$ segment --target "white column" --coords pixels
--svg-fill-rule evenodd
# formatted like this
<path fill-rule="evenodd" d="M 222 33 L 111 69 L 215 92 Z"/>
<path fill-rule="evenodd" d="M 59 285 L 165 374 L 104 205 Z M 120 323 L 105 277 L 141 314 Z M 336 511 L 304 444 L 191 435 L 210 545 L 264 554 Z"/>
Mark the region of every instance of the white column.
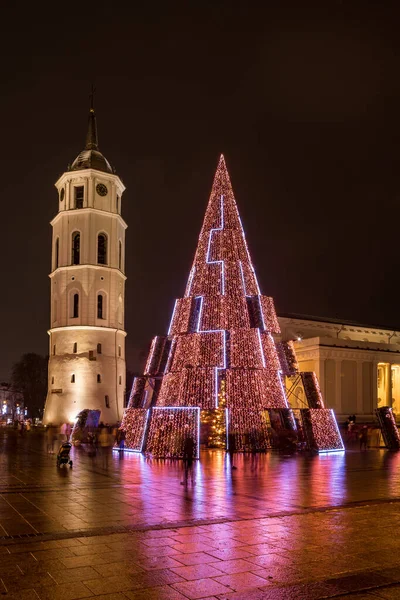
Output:
<path fill-rule="evenodd" d="M 319 369 L 318 378 L 321 391 L 324 393 L 325 385 L 325 359 L 320 356 L 319 356 L 318 365 L 319 365 Z M 325 402 L 325 398 L 323 398 L 324 402 L 325 407 L 326 406 Z"/>
<path fill-rule="evenodd" d="M 386 394 L 386 405 L 391 407 L 392 405 L 392 383 L 391 364 L 386 362 L 385 367 L 385 376 L 386 390 L 385 388 Z"/>
<path fill-rule="evenodd" d="M 341 391 L 341 359 L 335 359 L 335 365 L 336 369 L 335 376 L 336 400 L 336 411 L 338 414 L 342 414 Z"/>
<path fill-rule="evenodd" d="M 373 361 L 372 366 L 372 408 L 373 412 L 377 409 L 378 405 L 378 363 L 377 361 Z"/>
<path fill-rule="evenodd" d="M 362 366 L 363 364 L 361 360 L 357 360 L 357 377 L 356 382 L 357 388 L 357 399 L 356 397 L 357 403 L 357 415 L 361 415 L 365 414 L 365 410 L 363 404 L 363 400 L 362 377 Z"/>

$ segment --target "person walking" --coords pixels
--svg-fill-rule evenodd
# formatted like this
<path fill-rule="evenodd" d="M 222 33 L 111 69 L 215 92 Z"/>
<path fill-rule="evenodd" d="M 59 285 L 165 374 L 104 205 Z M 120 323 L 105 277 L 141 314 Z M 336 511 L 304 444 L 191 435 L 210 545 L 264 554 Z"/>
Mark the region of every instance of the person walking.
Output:
<path fill-rule="evenodd" d="M 236 438 L 235 434 L 229 432 L 228 437 L 228 452 L 230 459 L 231 468 L 232 470 L 236 470 L 237 468 L 233 463 L 234 454 L 236 453 Z"/>
<path fill-rule="evenodd" d="M 184 442 L 183 453 L 184 475 L 184 481 L 180 483 L 186 487 L 187 487 L 188 483 L 189 473 L 191 477 L 192 485 L 194 484 L 193 459 L 194 459 L 195 445 L 194 438 L 189 433 L 185 438 Z"/>
<path fill-rule="evenodd" d="M 54 454 L 54 443 L 55 439 L 53 427 L 50 423 L 47 427 L 46 434 L 47 446 L 47 450 L 48 454 Z"/>
<path fill-rule="evenodd" d="M 108 470 L 109 458 L 110 453 L 110 449 L 112 445 L 111 435 L 109 432 L 107 427 L 102 427 L 99 435 L 98 442 L 101 449 L 102 463 L 102 467 L 106 470 Z"/>
<path fill-rule="evenodd" d="M 361 431 L 359 435 L 360 447 L 360 452 L 364 447 L 364 450 L 367 450 L 368 436 L 368 429 L 367 425 L 364 425 L 361 429 Z"/>

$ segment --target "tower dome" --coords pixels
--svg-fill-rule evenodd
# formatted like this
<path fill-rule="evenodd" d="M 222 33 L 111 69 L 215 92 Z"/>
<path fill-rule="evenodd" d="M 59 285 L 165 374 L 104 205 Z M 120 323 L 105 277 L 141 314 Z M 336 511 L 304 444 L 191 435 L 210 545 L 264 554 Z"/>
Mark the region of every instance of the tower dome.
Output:
<path fill-rule="evenodd" d="M 96 169 L 108 173 L 115 173 L 115 171 L 105 157 L 99 150 L 98 145 L 97 126 L 95 113 L 93 105 L 91 106 L 89 114 L 88 125 L 85 148 L 80 152 L 69 168 L 69 171 L 75 171 L 85 169 Z"/>

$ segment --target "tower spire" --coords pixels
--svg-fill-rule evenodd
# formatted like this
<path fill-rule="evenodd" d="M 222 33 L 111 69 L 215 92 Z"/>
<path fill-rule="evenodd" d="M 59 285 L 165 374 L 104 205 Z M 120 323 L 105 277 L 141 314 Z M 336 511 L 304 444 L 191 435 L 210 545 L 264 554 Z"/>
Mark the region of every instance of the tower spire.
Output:
<path fill-rule="evenodd" d="M 97 126 L 95 113 L 94 106 L 94 95 L 96 90 L 93 84 L 92 84 L 90 96 L 90 107 L 88 123 L 88 129 L 87 133 L 86 140 L 85 150 L 98 150 L 98 145 Z"/>

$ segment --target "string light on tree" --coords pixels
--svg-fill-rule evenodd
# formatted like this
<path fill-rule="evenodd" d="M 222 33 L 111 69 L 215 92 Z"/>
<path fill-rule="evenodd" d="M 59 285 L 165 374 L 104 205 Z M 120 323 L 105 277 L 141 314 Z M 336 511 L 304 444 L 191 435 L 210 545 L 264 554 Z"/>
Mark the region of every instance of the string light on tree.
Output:
<path fill-rule="evenodd" d="M 176 300 L 167 336 L 156 336 L 151 346 L 143 377 L 135 378 L 129 405 L 129 422 L 135 432 L 133 440 L 137 448 L 143 438 L 147 451 L 156 456 L 181 456 L 185 436 L 189 434 L 199 441 L 199 420 L 208 432 L 206 443 L 212 447 L 225 447 L 228 430 L 235 438 L 238 451 L 248 449 L 249 440 L 256 440 L 257 449 L 262 450 L 270 447 L 268 410 L 288 411 L 289 406 L 282 380 L 283 375 L 295 370 L 297 365 L 293 348 L 278 348 L 274 338 L 280 331 L 273 300 L 261 294 L 248 248 L 224 158 L 221 156 L 215 176 L 192 267 L 190 271 L 184 297 Z M 320 408 L 315 379 L 307 378 L 307 385 L 313 400 L 312 408 Z M 131 412 L 137 407 L 144 409 L 150 408 L 148 419 L 138 412 L 138 424 L 131 425 Z M 145 437 L 146 422 L 148 433 Z"/>

